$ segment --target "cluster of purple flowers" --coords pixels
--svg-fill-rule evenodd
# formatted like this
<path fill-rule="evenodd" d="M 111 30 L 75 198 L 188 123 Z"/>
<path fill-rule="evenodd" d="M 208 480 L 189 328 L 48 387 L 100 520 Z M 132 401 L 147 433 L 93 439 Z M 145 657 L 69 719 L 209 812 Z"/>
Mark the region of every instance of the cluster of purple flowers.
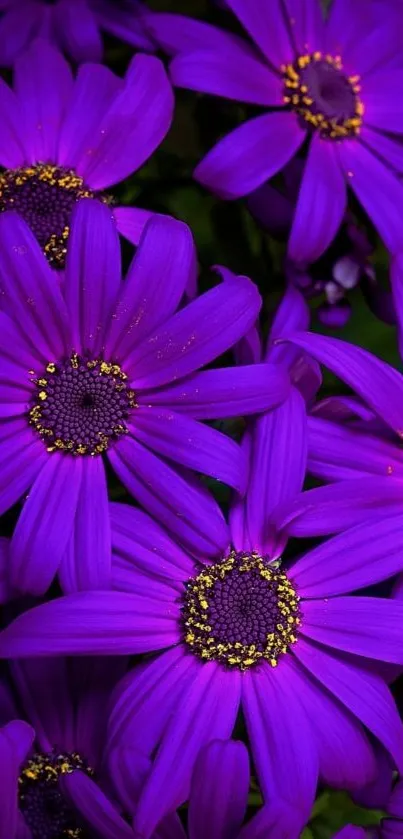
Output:
<path fill-rule="evenodd" d="M 0 542 L 0 839 L 300 839 L 310 821 L 318 788 L 343 790 L 375 814 L 368 827 L 344 823 L 333 839 L 389 839 L 403 835 L 403 724 L 391 687 L 403 668 L 403 374 L 361 347 L 310 331 L 309 298 L 321 295 L 320 323 L 339 328 L 349 317 L 348 291 L 361 283 L 372 309 L 397 328 L 397 341 L 403 353 L 403 9 L 393 0 L 333 0 L 325 15 L 319 0 L 226 0 L 222 13 L 227 30 L 179 14 L 156 12 L 137 0 L 0 0 L 0 64 L 11 71 L 0 85 L 0 511 L 12 525 Z M 198 164 L 193 177 L 222 200 L 242 199 L 263 228 L 286 242 L 284 294 L 269 325 L 261 315 L 262 299 L 253 280 L 216 264 L 209 289 L 199 293 L 197 253 L 190 228 L 182 220 L 116 201 L 111 192 L 150 159 L 169 131 L 175 110 L 176 86 L 254 106 L 253 115 L 217 143 Z M 361 211 L 391 255 L 391 292 L 378 288 Z M 122 79 L 103 63 L 103 32 L 135 48 Z M 343 395 L 322 397 L 322 367 L 350 389 Z M 122 271 L 121 236 L 132 253 L 129 268 Z"/>

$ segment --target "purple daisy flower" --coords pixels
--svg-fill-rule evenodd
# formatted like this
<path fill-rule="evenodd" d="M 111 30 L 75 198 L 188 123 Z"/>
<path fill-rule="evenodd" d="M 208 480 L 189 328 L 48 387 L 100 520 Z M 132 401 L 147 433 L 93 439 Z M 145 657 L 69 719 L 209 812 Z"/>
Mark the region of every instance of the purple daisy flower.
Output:
<path fill-rule="evenodd" d="M 134 839 L 134 833 L 120 815 L 105 763 L 107 705 L 112 689 L 124 671 L 126 662 L 122 659 L 109 659 L 107 669 L 96 660 L 74 661 L 60 658 L 33 662 L 25 661 L 12 664 L 12 683 L 0 682 L 0 759 L 2 782 L 0 792 L 0 839 L 86 839 L 90 836 L 99 839 Z"/>
<path fill-rule="evenodd" d="M 0 164 L 5 170 L 0 175 L 0 211 L 11 209 L 18 211 L 31 227 L 53 266 L 64 267 L 72 209 L 81 197 L 93 198 L 111 205 L 114 201 L 105 191 L 141 167 L 162 141 L 170 127 L 174 105 L 173 94 L 162 63 L 154 56 L 138 55 L 134 57 L 123 80 L 102 64 L 83 64 L 75 77 L 63 55 L 45 41 L 37 40 L 17 59 L 14 70 L 14 87 L 13 91 L 0 79 Z M 113 214 L 119 232 L 137 245 L 143 226 L 150 216 L 149 212 L 129 207 L 114 207 Z"/>
<path fill-rule="evenodd" d="M 153 51 L 154 47 L 145 31 L 142 21 L 142 4 L 136 0 L 66 0 L 56 0 L 51 4 L 45 0 L 0 0 L 0 11 L 4 14 L 0 20 L 0 66 L 11 66 L 23 50 L 37 37 L 45 38 L 64 51 L 74 62 L 93 61 L 101 61 L 103 51 L 101 29 L 128 42 L 138 49 Z"/>
<path fill-rule="evenodd" d="M 328 18 L 324 21 L 319 0 L 228 0 L 227 4 L 252 39 L 254 45 L 239 37 L 176 15 L 150 16 L 149 31 L 170 53 L 177 53 L 171 66 L 172 81 L 179 86 L 269 108 L 268 112 L 250 120 L 224 138 L 208 153 L 195 170 L 195 178 L 223 198 L 232 199 L 249 194 L 284 167 L 305 141 L 309 139 L 309 149 L 289 241 L 289 255 L 296 260 L 311 262 L 317 259 L 333 239 L 343 217 L 347 200 L 347 186 L 351 186 L 389 248 L 395 251 L 402 242 L 401 218 L 403 203 L 403 188 L 397 176 L 403 169 L 401 91 L 403 70 L 393 64 L 401 51 L 399 30 L 393 17 L 379 24 L 379 18 L 367 13 L 368 3 L 334 0 Z"/>
<path fill-rule="evenodd" d="M 256 287 L 247 277 L 236 277 L 224 268 L 225 281 L 177 311 L 195 267 L 195 249 L 189 227 L 172 219 L 157 216 L 149 222 L 127 276 L 122 284 L 119 242 L 110 210 L 100 203 L 83 200 L 75 211 L 62 291 L 30 230 L 16 214 L 0 215 L 0 281 L 2 300 L 0 354 L 0 509 L 2 513 L 29 491 L 11 542 L 11 585 L 19 591 L 43 594 L 60 565 L 64 589 L 108 587 L 110 583 L 110 535 L 104 455 L 130 493 L 192 550 L 213 556 L 222 551 L 226 538 L 225 522 L 217 503 L 189 472 L 202 472 L 243 493 L 247 477 L 247 459 L 237 443 L 199 420 L 256 414 L 282 401 L 289 391 L 289 379 L 279 364 L 261 364 L 196 372 L 232 347 L 253 326 L 262 303 Z M 203 524 L 207 515 L 211 526 L 207 532 Z"/>
<path fill-rule="evenodd" d="M 269 415 L 259 418 L 243 444 L 250 457 L 250 483 L 245 502 L 236 501 L 231 510 L 226 549 L 214 563 L 206 557 L 192 558 L 145 514 L 124 505 L 112 504 L 113 591 L 84 591 L 51 601 L 20 616 L 0 635 L 0 655 L 7 658 L 53 655 L 157 654 L 133 669 L 117 688 L 109 724 L 109 748 L 130 747 L 155 757 L 136 808 L 135 829 L 146 837 L 151 836 L 160 820 L 188 797 L 192 773 L 199 751 L 213 739 L 228 739 L 241 709 L 245 719 L 254 763 L 265 803 L 276 802 L 300 830 L 309 818 L 318 777 L 331 786 L 358 790 L 376 776 L 375 757 L 364 727 L 389 751 L 399 771 L 403 769 L 403 727 L 388 687 L 377 671 L 379 663 L 403 663 L 403 644 L 400 628 L 403 615 L 403 603 L 369 595 L 348 596 L 396 574 L 403 567 L 403 515 L 359 525 L 323 543 L 290 566 L 279 558 L 289 534 L 276 526 L 277 510 L 292 502 L 301 487 L 305 470 L 307 442 L 305 401 L 295 387 L 286 401 Z M 316 522 L 311 508 L 311 536 L 324 531 L 320 508 Z M 204 515 L 205 533 L 209 534 L 214 523 Z"/>

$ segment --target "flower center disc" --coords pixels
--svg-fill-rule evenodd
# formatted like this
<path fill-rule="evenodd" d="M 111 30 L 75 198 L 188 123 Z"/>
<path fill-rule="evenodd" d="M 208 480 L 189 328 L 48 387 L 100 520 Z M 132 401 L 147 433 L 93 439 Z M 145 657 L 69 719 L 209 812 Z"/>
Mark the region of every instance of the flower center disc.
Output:
<path fill-rule="evenodd" d="M 338 139 L 355 136 L 360 132 L 364 108 L 359 96 L 360 87 L 358 76 L 347 76 L 343 71 L 341 59 L 316 52 L 311 55 L 300 56 L 295 63 L 282 67 L 284 78 L 284 102 L 292 107 L 302 119 L 318 130 L 323 137 Z"/>
<path fill-rule="evenodd" d="M 25 820 L 32 834 L 32 839 L 89 839 L 89 835 L 79 823 L 73 809 L 66 800 L 59 786 L 59 778 L 64 775 L 69 774 L 79 769 L 91 776 L 92 772 L 78 754 L 67 755 L 66 754 L 37 754 L 26 763 L 19 778 L 19 805 Z"/>
<path fill-rule="evenodd" d="M 110 197 L 95 193 L 87 188 L 82 179 L 71 170 L 47 164 L 39 164 L 35 166 L 9 170 L 0 175 L 0 211 L 15 210 L 21 215 L 32 230 L 52 267 L 64 268 L 70 226 L 71 214 L 75 204 L 81 198 L 98 198 L 105 203 L 111 204 Z"/>
<path fill-rule="evenodd" d="M 109 363 L 99 359 L 88 359 L 73 353 L 70 359 L 58 363 L 50 362 L 43 377 L 33 380 L 37 390 L 33 406 L 30 411 L 30 422 L 39 434 L 48 443 L 48 451 L 58 450 L 77 455 L 96 455 L 105 452 L 111 442 L 127 432 L 126 421 L 135 405 L 135 393 L 128 387 L 127 377 L 118 365 Z"/>
<path fill-rule="evenodd" d="M 264 660 L 275 667 L 281 654 L 286 653 L 289 646 L 296 641 L 295 631 L 300 622 L 299 597 L 285 574 L 278 570 L 277 566 L 260 556 L 233 552 L 227 559 L 204 569 L 198 576 L 188 582 L 182 609 L 182 615 L 186 642 L 194 654 L 206 661 L 216 660 L 230 667 L 246 670 Z"/>

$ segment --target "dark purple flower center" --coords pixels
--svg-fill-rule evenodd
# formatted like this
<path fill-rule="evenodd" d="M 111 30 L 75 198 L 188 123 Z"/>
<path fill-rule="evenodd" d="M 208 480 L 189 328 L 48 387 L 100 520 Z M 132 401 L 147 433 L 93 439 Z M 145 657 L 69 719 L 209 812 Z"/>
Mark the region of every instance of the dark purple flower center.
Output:
<path fill-rule="evenodd" d="M 127 433 L 126 421 L 135 405 L 135 395 L 127 383 L 127 377 L 119 365 L 110 363 L 100 359 L 87 359 L 74 352 L 70 358 L 57 363 L 53 362 L 49 363 L 43 376 L 32 380 L 37 388 L 33 406 L 30 411 L 30 422 L 47 444 L 48 451 L 62 451 L 75 455 L 97 455 L 105 451 L 114 440 Z"/>
<path fill-rule="evenodd" d="M 26 763 L 19 778 L 19 806 L 32 835 L 32 839 L 89 839 L 89 835 L 83 826 L 79 825 L 79 817 L 65 798 L 59 784 L 60 777 L 78 770 L 85 771 L 89 776 L 93 772 L 78 754 L 65 755 L 67 754 L 47 753 L 49 754 L 37 754 Z"/>
<path fill-rule="evenodd" d="M 52 267 L 64 268 L 72 211 L 76 202 L 81 198 L 98 198 L 105 203 L 111 203 L 110 197 L 96 193 L 87 188 L 83 180 L 71 170 L 48 164 L 39 164 L 34 166 L 5 171 L 0 177 L 0 211 L 15 210 L 21 215 L 32 230 Z"/>
<path fill-rule="evenodd" d="M 357 135 L 361 128 L 364 107 L 359 97 L 360 86 L 358 76 L 347 76 L 343 70 L 340 57 L 334 57 L 316 52 L 311 55 L 300 56 L 295 63 L 283 67 L 285 89 L 284 94 L 284 101 L 294 109 L 301 118 L 325 137 L 333 139 L 340 139 Z"/>
<path fill-rule="evenodd" d="M 296 640 L 295 632 L 300 622 L 299 598 L 287 575 L 278 569 L 278 564 L 258 555 L 232 552 L 224 561 L 205 568 L 199 575 L 188 582 L 182 609 L 185 642 L 195 654 L 205 661 L 216 660 L 230 667 L 246 670 L 264 660 L 275 668 L 279 658 Z"/>

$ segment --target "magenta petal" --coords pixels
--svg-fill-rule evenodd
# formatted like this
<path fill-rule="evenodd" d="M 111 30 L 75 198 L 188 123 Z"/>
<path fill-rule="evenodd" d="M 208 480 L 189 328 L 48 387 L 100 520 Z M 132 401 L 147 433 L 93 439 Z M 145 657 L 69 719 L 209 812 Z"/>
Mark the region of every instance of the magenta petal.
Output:
<path fill-rule="evenodd" d="M 323 50 L 325 28 L 323 15 L 320 0 L 285 0 L 284 5 L 284 15 L 299 54 L 309 54 L 317 50 Z"/>
<path fill-rule="evenodd" d="M 68 752 L 74 751 L 78 746 L 75 736 L 75 713 L 67 660 L 63 658 L 45 658 L 41 660 L 19 660 L 11 663 L 12 678 L 17 690 L 19 699 L 27 717 L 34 728 L 38 747 L 44 751 L 51 751 L 56 742 L 60 748 Z M 44 685 L 48 686 L 48 690 L 44 690 Z"/>
<path fill-rule="evenodd" d="M 401 630 L 403 615 L 403 602 L 372 597 L 354 597 L 338 597 L 322 600 L 305 600 L 303 606 L 303 616 L 301 626 L 301 632 L 311 639 L 325 645 L 345 652 L 372 659 L 403 665 L 403 640 Z"/>
<path fill-rule="evenodd" d="M 73 212 L 66 264 L 64 287 L 65 299 L 72 325 L 71 337 L 74 350 L 80 353 L 90 353 L 92 357 L 98 357 L 104 347 L 106 327 L 109 323 L 121 282 L 121 261 L 119 241 L 111 210 L 100 202 L 89 200 L 81 200 Z"/>
<path fill-rule="evenodd" d="M 0 22 L 0 66 L 5 67 L 13 65 L 18 55 L 26 48 L 34 33 L 38 22 L 38 12 L 34 4 L 28 3 L 24 3 L 23 11 L 20 4 L 14 7 L 11 2 L 8 9 L 6 8 Z M 4 7 L 4 3 L 0 5 Z"/>
<path fill-rule="evenodd" d="M 128 824 L 119 814 L 117 809 L 105 795 L 97 784 L 83 772 L 78 771 L 62 776 L 62 788 L 84 820 L 90 826 L 91 832 L 96 829 L 96 836 L 100 839 L 133 839 L 133 832 Z"/>
<path fill-rule="evenodd" d="M 343 381 L 347 384 L 398 434 L 403 434 L 402 411 L 401 407 L 403 398 L 403 378 L 401 374 L 389 365 L 362 348 L 337 339 L 309 333 L 296 333 L 289 340 L 311 355 L 318 361 L 324 364 Z"/>
<path fill-rule="evenodd" d="M 286 111 L 278 111 L 253 118 L 236 129 L 221 140 L 204 158 L 198 165 L 194 173 L 196 180 L 224 199 L 235 199 L 250 193 L 283 168 L 293 156 L 304 141 L 306 134 L 299 124 L 294 114 Z"/>
<path fill-rule="evenodd" d="M 32 163 L 57 161 L 58 137 L 61 124 L 70 101 L 73 85 L 72 75 L 69 65 L 58 50 L 44 40 L 37 40 L 30 45 L 29 49 L 19 56 L 15 65 L 15 90 L 21 106 L 21 114 L 23 121 L 23 137 L 25 138 L 26 162 Z"/>
<path fill-rule="evenodd" d="M 289 375 L 279 365 L 267 363 L 225 368 L 216 368 L 197 373 L 187 378 L 182 382 L 147 394 L 146 399 L 148 404 L 155 406 L 164 406 L 197 419 L 205 420 L 257 414 L 275 407 L 287 397 L 290 389 Z"/>
<path fill-rule="evenodd" d="M 16 502 L 27 490 L 48 460 L 48 454 L 42 441 L 28 427 L 25 419 L 3 421 L 0 425 L 0 466 L 1 472 L 0 495 L 0 512 L 4 512 Z"/>
<path fill-rule="evenodd" d="M 118 230 L 121 235 L 134 245 L 138 245 L 142 234 L 147 223 L 154 215 L 151 211 L 138 208 L 122 206 L 113 208 L 113 214 L 116 224 Z"/>
<path fill-rule="evenodd" d="M 275 671 L 266 662 L 257 670 L 244 673 L 242 680 L 242 702 L 255 765 L 265 800 L 270 801 L 273 797 L 278 802 L 297 811 L 303 825 L 309 817 L 316 791 L 318 772 L 318 757 L 312 741 L 311 729 L 300 701 L 300 695 L 303 689 L 303 673 L 296 667 L 290 656 L 284 656 Z"/>
<path fill-rule="evenodd" d="M 104 115 L 108 110 L 115 98 L 123 88 L 123 82 L 108 67 L 98 64 L 85 64 L 80 66 L 74 84 L 74 94 L 61 128 L 59 140 L 58 162 L 68 167 L 74 167 L 79 174 L 83 175 L 93 154 L 94 136 Z"/>
<path fill-rule="evenodd" d="M 227 672 L 212 662 L 203 664 L 194 658 L 194 666 L 188 682 L 187 689 L 182 695 L 181 705 L 172 716 L 165 733 L 140 799 L 135 821 L 135 828 L 140 832 L 150 836 L 162 817 L 184 801 L 188 795 L 192 771 L 199 752 L 202 747 L 217 738 L 228 738 L 232 732 L 239 706 L 241 686 L 241 674 L 237 672 Z"/>
<path fill-rule="evenodd" d="M 219 431 L 189 417 L 158 407 L 144 407 L 140 405 L 135 412 L 132 425 L 133 435 L 143 445 L 172 462 L 204 474 L 230 486 L 242 494 L 246 490 L 247 474 L 247 464 L 240 447 L 236 442 Z"/>
<path fill-rule="evenodd" d="M 341 830 L 337 832 L 332 839 L 366 839 L 367 834 L 364 828 L 359 827 L 351 825 L 348 825 Z M 384 834 L 384 839 L 388 839 L 387 838 Z M 384 833 L 383 829 L 382 831 L 383 835 Z"/>
<path fill-rule="evenodd" d="M 106 341 L 106 350 L 110 357 L 115 357 L 124 363 L 125 360 L 140 342 L 164 323 L 174 314 L 180 303 L 196 264 L 196 255 L 193 237 L 189 227 L 183 223 L 169 217 L 154 215 L 145 228 L 139 246 L 121 290 L 109 328 Z"/>
<path fill-rule="evenodd" d="M 339 228 L 345 212 L 347 200 L 345 180 L 333 143 L 321 139 L 320 135 L 316 134 L 311 141 L 308 157 L 301 183 L 287 251 L 294 262 L 309 263 L 316 261 L 331 243 Z"/>
<path fill-rule="evenodd" d="M 294 60 L 295 54 L 287 18 L 282 0 L 273 0 L 269 3 L 258 0 L 226 0 L 227 4 L 236 15 L 251 37 L 274 67 L 279 71 L 282 64 L 286 64 Z"/>
<path fill-rule="evenodd" d="M 271 520 L 271 516 L 277 505 L 290 502 L 301 489 L 305 478 L 307 455 L 307 427 L 305 402 L 297 390 L 292 388 L 289 396 L 281 406 L 257 419 L 253 427 L 250 463 L 250 476 L 246 502 L 248 530 L 252 544 L 255 549 L 272 552 L 276 529 Z"/>
<path fill-rule="evenodd" d="M 100 457 L 88 457 L 83 466 L 74 522 L 59 569 L 59 580 L 65 593 L 83 590 L 107 589 L 111 587 L 111 531 L 107 488 L 104 464 Z"/>
<path fill-rule="evenodd" d="M 255 55 L 255 51 L 246 39 L 207 23 L 179 14 L 157 12 L 159 13 L 147 12 L 144 16 L 144 23 L 149 34 L 162 50 L 170 55 L 174 55 L 178 53 L 191 52 L 205 48 L 207 43 L 209 48 L 217 52 L 227 48 L 231 49 L 234 44 L 247 53 Z"/>
<path fill-rule="evenodd" d="M 152 334 L 140 343 L 126 360 L 125 370 L 132 373 L 131 383 L 134 389 L 148 390 L 171 383 L 192 373 L 199 368 L 204 366 L 229 349 L 247 332 L 254 323 L 260 311 L 261 299 L 256 287 L 247 277 L 235 277 L 231 285 L 231 294 L 228 293 L 228 286 L 224 282 L 200 296 L 171 317 Z"/>
<path fill-rule="evenodd" d="M 358 718 L 392 755 L 400 771 L 403 765 L 403 727 L 391 694 L 383 679 L 373 672 L 364 669 L 359 662 L 352 664 L 336 655 L 300 638 L 294 646 L 293 650 L 299 661 L 333 694 Z"/>
<path fill-rule="evenodd" d="M 215 556 L 228 546 L 228 529 L 223 515 L 216 501 L 201 484 L 177 471 L 130 436 L 123 440 L 108 453 L 110 462 L 122 482 L 143 507 L 171 532 L 188 548 L 200 556 Z"/>
<path fill-rule="evenodd" d="M 245 746 L 242 742 L 214 740 L 200 752 L 193 772 L 188 815 L 189 833 L 192 839 L 225 839 L 230 836 L 237 836 L 247 810 L 250 771 L 248 753 Z"/>
<path fill-rule="evenodd" d="M 80 170 L 89 186 L 97 190 L 104 189 L 122 180 L 142 166 L 163 140 L 171 124 L 174 102 L 172 89 L 161 61 L 154 57 L 140 54 L 135 56 L 126 75 L 123 88 L 114 100 L 98 124 L 92 140 L 93 155 L 88 157 L 85 164 L 82 158 Z"/>
<path fill-rule="evenodd" d="M 56 573 L 72 531 L 82 475 L 83 464 L 81 459 L 58 453 L 52 453 L 35 481 L 21 513 L 11 541 L 11 583 L 18 592 L 40 595 L 45 593 Z"/>
<path fill-rule="evenodd" d="M 50 361 L 58 359 L 71 349 L 67 344 L 67 337 L 69 333 L 67 311 L 59 286 L 55 281 L 54 275 L 33 234 L 23 220 L 15 213 L 3 213 L 0 218 L 0 273 L 2 285 L 2 307 L 13 319 L 15 325 L 21 333 L 22 340 L 29 344 L 32 350 L 32 357 L 45 365 Z M 37 372 L 41 375 L 44 371 L 38 366 Z"/>
<path fill-rule="evenodd" d="M 51 601 L 25 612 L 12 623 L 0 635 L 1 656 L 6 658 L 59 655 L 90 655 L 135 654 L 148 652 L 178 643 L 180 637 L 177 605 L 126 593 L 100 591 L 96 592 L 81 592 Z"/>
<path fill-rule="evenodd" d="M 235 42 L 233 44 L 225 43 L 220 51 L 214 50 L 207 41 L 207 46 L 191 52 L 187 51 L 178 55 L 170 65 L 170 74 L 174 85 L 239 101 L 265 106 L 283 106 L 283 85 L 281 79 L 266 65 L 260 60 L 258 55 L 254 56 L 243 49 Z"/>
<path fill-rule="evenodd" d="M 365 108 L 365 119 L 368 124 L 376 128 L 393 133 L 402 134 L 403 130 L 403 109 L 401 99 L 401 91 L 403 83 L 403 70 L 394 68 L 389 71 L 378 72 L 365 79 L 365 94 L 363 99 Z"/>

